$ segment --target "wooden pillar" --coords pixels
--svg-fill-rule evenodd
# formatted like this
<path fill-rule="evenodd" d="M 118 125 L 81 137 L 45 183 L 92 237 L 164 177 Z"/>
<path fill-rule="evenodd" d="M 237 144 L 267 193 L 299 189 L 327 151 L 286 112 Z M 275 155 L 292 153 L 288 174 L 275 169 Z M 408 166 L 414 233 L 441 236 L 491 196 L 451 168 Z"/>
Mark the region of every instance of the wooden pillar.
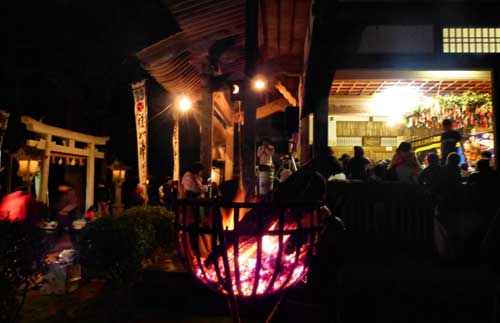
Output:
<path fill-rule="evenodd" d="M 86 171 L 86 189 L 85 210 L 94 204 L 94 189 L 95 167 L 95 143 L 89 143 L 88 146 L 89 154 L 88 152 Z"/>
<path fill-rule="evenodd" d="M 242 108 L 244 112 L 244 124 L 242 134 L 242 159 L 243 165 L 240 165 L 242 170 L 243 182 L 246 187 L 247 191 L 253 193 L 255 178 L 256 154 L 256 109 L 258 104 L 256 94 L 252 91 L 250 83 L 256 72 L 256 68 L 258 52 L 258 1 L 246 1 L 246 28 L 245 51 L 245 73 L 248 81 L 245 86 L 245 94 Z"/>
<path fill-rule="evenodd" d="M 49 198 L 48 194 L 49 194 L 48 190 L 49 176 L 51 157 L 51 146 L 52 136 L 49 134 L 45 134 L 44 138 L 46 142 L 43 159 L 42 161 L 41 184 L 40 194 L 38 197 L 39 201 L 49 206 Z"/>
<path fill-rule="evenodd" d="M 325 151 L 328 146 L 328 96 L 320 98 L 318 98 L 315 107 L 313 126 L 313 155 L 317 156 L 321 154 Z"/>
<path fill-rule="evenodd" d="M 234 155 L 233 164 L 233 178 L 237 179 L 241 185 L 242 181 L 241 163 L 241 131 L 242 127 L 239 119 L 241 115 L 241 101 L 237 101 L 237 117 L 233 123 L 233 129 L 234 129 L 233 133 L 234 137 L 233 144 L 233 157 Z"/>
<path fill-rule="evenodd" d="M 122 180 L 118 180 L 114 182 L 115 187 L 114 198 L 114 202 L 112 206 L 112 210 L 113 210 L 112 214 L 116 216 L 122 214 L 124 209 L 124 206 L 122 202 L 122 186 L 123 182 Z"/>
<path fill-rule="evenodd" d="M 225 157 L 225 161 L 224 180 L 229 180 L 233 178 L 233 174 L 234 154 L 234 127 L 228 127 L 226 130 L 226 140 L 225 142 L 226 146 Z"/>
<path fill-rule="evenodd" d="M 310 128 L 309 125 L 309 115 L 307 115 L 300 120 L 300 126 L 299 130 L 300 140 L 300 153 L 299 155 L 300 161 L 301 166 L 311 159 L 311 149 L 309 135 Z"/>
<path fill-rule="evenodd" d="M 210 86 L 209 76 L 204 74 L 202 85 L 202 95 L 199 108 L 201 113 L 200 122 L 200 161 L 204 168 L 203 170 L 202 177 L 206 179 L 211 176 L 212 164 L 213 129 L 213 119 L 214 113 L 213 102 L 213 98 Z"/>
<path fill-rule="evenodd" d="M 500 115 L 500 66 L 495 66 L 493 70 L 492 77 L 493 93 L 492 97 L 493 103 L 493 115 L 494 141 L 495 149 L 494 147 L 495 161 L 496 170 L 500 170 L 500 160 L 498 156 L 498 151 L 500 143 L 500 131 L 499 127 Z"/>
<path fill-rule="evenodd" d="M 335 53 L 330 46 L 329 40 L 333 36 L 327 24 L 320 19 L 314 18 L 310 26 L 312 30 L 310 38 L 308 54 L 305 70 L 302 105 L 303 117 L 311 113 L 314 115 L 313 128 L 313 156 L 315 157 L 325 152 L 328 147 L 328 102 L 331 86 L 334 76 L 334 64 L 332 64 L 332 57 Z"/>

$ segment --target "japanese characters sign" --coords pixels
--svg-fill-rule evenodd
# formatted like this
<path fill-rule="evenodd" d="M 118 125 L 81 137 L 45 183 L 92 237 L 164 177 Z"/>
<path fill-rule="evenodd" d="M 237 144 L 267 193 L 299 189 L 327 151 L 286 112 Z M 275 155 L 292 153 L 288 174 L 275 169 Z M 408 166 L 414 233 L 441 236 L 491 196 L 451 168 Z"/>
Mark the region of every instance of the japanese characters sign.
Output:
<path fill-rule="evenodd" d="M 145 80 L 132 84 L 132 89 L 135 103 L 134 106 L 136 125 L 137 140 L 138 166 L 139 184 L 144 187 L 144 192 L 147 192 L 146 188 L 148 176 L 147 147 L 148 149 L 148 111 L 146 101 L 146 95 Z"/>

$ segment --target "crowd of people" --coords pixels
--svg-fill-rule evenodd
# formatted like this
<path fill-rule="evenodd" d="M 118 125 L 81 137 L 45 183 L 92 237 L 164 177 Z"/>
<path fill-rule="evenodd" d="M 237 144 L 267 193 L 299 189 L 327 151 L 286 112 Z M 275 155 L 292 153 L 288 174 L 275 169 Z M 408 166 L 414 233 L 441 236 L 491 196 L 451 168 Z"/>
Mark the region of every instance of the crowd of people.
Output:
<path fill-rule="evenodd" d="M 461 146 L 462 138 L 460 133 L 453 129 L 452 122 L 447 118 L 443 122 L 443 132 L 441 136 L 441 157 L 432 152 L 425 157 L 423 166 L 419 164 L 410 142 L 401 142 L 391 160 L 382 160 L 375 162 L 365 156 L 363 147 L 354 145 L 352 158 L 349 154 L 342 154 L 339 159 L 335 159 L 336 163 L 333 170 L 336 179 L 345 179 L 351 181 L 373 182 L 396 181 L 411 184 L 421 184 L 429 186 L 433 190 L 437 190 L 439 186 L 447 186 L 455 184 L 467 184 L 475 186 L 492 186 L 499 180 L 497 172 L 493 168 L 492 154 L 488 151 L 482 151 L 480 160 L 475 164 L 475 170 L 471 171 L 471 167 L 466 163 L 460 164 L 461 159 L 457 152 L 457 147 Z M 258 168 L 265 171 L 277 169 L 275 175 L 277 182 L 283 182 L 291 173 L 290 158 L 282 158 L 279 166 L 275 168 L 273 160 L 274 148 L 268 139 L 264 139 L 257 150 Z"/>

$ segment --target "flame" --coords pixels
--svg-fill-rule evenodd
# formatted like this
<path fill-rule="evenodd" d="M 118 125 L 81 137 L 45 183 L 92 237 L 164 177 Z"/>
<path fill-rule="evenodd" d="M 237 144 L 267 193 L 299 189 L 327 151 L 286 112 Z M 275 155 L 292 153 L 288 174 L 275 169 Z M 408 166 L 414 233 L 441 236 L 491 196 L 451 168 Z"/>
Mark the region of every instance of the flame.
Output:
<path fill-rule="evenodd" d="M 304 265 L 307 252 L 308 245 L 303 245 L 297 255 L 293 252 L 289 254 L 285 254 L 285 247 L 291 238 L 290 235 L 283 235 L 283 245 L 281 256 L 280 266 L 277 266 L 279 246 L 279 240 L 278 236 L 264 235 L 262 238 L 261 262 L 256 291 L 256 295 L 261 295 L 268 292 L 271 293 L 290 286 L 299 281 L 307 272 L 306 266 Z M 257 266 L 258 245 L 257 238 L 253 237 L 244 241 L 238 242 L 238 260 L 239 278 L 240 286 L 238 287 L 236 276 L 235 263 L 235 254 L 233 246 L 227 247 L 227 254 L 232 286 L 235 295 L 250 296 L 253 294 L 254 286 L 257 276 L 256 272 Z M 196 264 L 197 270 L 195 273 L 198 278 L 210 284 L 217 284 L 219 280 L 214 266 L 217 265 L 221 275 L 224 279 L 224 266 L 222 257 L 219 257 L 217 264 L 213 264 L 208 266 L 202 265 L 203 270 Z M 276 270 L 279 270 L 274 282 L 271 287 L 273 276 Z M 268 229 L 275 228 L 278 222 L 276 221 Z"/>
<path fill-rule="evenodd" d="M 228 263 L 224 264 L 223 257 L 219 254 L 212 254 L 213 259 L 209 260 L 210 256 L 214 251 L 202 253 L 199 262 L 195 256 L 192 265 L 196 276 L 208 285 L 220 286 L 221 279 L 226 280 L 225 273 L 229 271 L 232 288 L 235 295 L 244 296 L 258 295 L 272 293 L 295 284 L 307 273 L 306 258 L 311 242 L 316 244 L 318 236 L 314 236 L 313 241 L 304 241 L 301 245 L 297 245 L 298 233 L 295 237 L 291 234 L 279 234 L 279 219 L 272 220 L 265 228 L 264 234 L 256 234 L 245 236 L 234 234 L 234 208 L 221 209 L 224 234 L 227 234 L 226 251 Z M 288 210 L 283 225 L 284 230 L 297 230 L 296 218 Z M 245 201 L 245 191 L 241 188 L 233 201 L 240 202 Z M 312 224 L 312 219 L 306 216 L 302 221 L 302 228 Z M 240 222 L 251 209 L 240 209 L 239 220 Z M 207 245 L 204 236 L 200 235 L 198 242 Z M 260 259 L 260 268 L 258 263 Z"/>
<path fill-rule="evenodd" d="M 226 230 L 234 230 L 234 208 L 230 208 L 228 209 L 225 208 L 221 209 L 222 219 L 223 228 Z M 246 194 L 244 187 L 240 186 L 232 202 L 240 203 L 245 202 Z M 245 208 L 241 208 L 239 214 L 238 221 L 241 221 L 244 217 L 251 209 Z M 250 202 L 256 201 L 253 198 Z"/>

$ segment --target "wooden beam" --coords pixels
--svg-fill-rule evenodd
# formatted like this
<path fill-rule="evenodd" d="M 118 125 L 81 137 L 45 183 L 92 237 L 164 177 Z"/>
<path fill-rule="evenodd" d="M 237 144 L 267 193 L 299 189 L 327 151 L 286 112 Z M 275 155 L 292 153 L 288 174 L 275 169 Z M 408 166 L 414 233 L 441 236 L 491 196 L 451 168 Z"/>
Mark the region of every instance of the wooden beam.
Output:
<path fill-rule="evenodd" d="M 177 32 L 179 33 L 173 35 L 154 44 L 148 47 L 143 49 L 136 54 L 137 58 L 146 66 L 160 64 L 175 57 L 187 48 L 187 45 L 184 39 L 184 36 L 182 32 Z"/>
<path fill-rule="evenodd" d="M 256 119 L 262 119 L 267 117 L 274 113 L 278 112 L 282 112 L 286 110 L 285 109 L 289 104 L 289 103 L 286 99 L 282 98 L 271 102 L 256 109 Z"/>
<path fill-rule="evenodd" d="M 73 139 L 78 142 L 91 143 L 98 145 L 105 145 L 109 138 L 110 137 L 99 137 L 85 134 L 45 124 L 30 117 L 26 116 L 21 116 L 21 122 L 25 124 L 27 129 L 33 132 L 38 133 L 44 135 L 49 134 L 53 136 L 60 137 L 64 139 Z"/>
<path fill-rule="evenodd" d="M 484 70 L 469 71 L 459 70 L 449 71 L 451 70 L 430 70 L 426 71 L 418 70 L 401 70 L 379 69 L 341 69 L 336 72 L 335 77 L 335 81 L 346 80 L 357 80 L 361 81 L 380 80 L 398 80 L 405 79 L 417 81 L 421 80 L 425 81 L 437 79 L 440 80 L 491 80 L 491 72 Z"/>
<path fill-rule="evenodd" d="M 303 60 L 303 56 L 291 55 L 281 55 L 283 56 L 278 56 L 268 59 L 266 59 L 263 63 L 259 65 L 259 71 L 266 75 L 271 76 L 283 74 L 288 75 L 294 75 L 299 76 L 302 74 Z"/>
<path fill-rule="evenodd" d="M 88 157 L 91 153 L 89 149 L 71 147 L 69 146 L 58 145 L 53 142 L 49 146 L 50 152 L 60 153 L 69 155 L 80 156 Z M 46 150 L 47 146 L 47 142 L 43 139 L 37 140 L 32 140 L 30 139 L 25 143 L 29 146 L 42 150 Z M 94 151 L 94 157 L 102 159 L 104 158 L 104 152 L 99 152 L 96 148 Z"/>
<path fill-rule="evenodd" d="M 297 106 L 297 101 L 295 97 L 290 92 L 286 87 L 285 85 L 284 85 L 280 82 L 279 82 L 275 84 L 275 87 L 290 104 L 290 105 L 295 106 Z"/>
<path fill-rule="evenodd" d="M 217 92 L 213 92 L 214 108 L 217 112 L 223 118 L 226 123 L 226 124 L 231 125 L 234 117 L 234 112 L 231 104 L 227 99 L 225 92 L 219 91 Z"/>

